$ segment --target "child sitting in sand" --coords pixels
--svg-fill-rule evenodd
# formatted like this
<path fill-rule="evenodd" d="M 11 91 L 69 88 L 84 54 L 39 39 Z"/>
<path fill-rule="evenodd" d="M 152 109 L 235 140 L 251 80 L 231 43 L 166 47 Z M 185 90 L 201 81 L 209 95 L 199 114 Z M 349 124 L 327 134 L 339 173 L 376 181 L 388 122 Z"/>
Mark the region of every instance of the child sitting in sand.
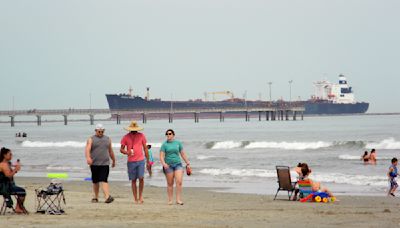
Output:
<path fill-rule="evenodd" d="M 390 185 L 390 189 L 388 195 L 391 196 L 395 197 L 394 193 L 396 190 L 398 186 L 397 182 L 395 178 L 396 178 L 398 174 L 397 167 L 398 162 L 397 158 L 394 157 L 391 161 L 392 164 L 390 165 L 388 174 Z"/>
<path fill-rule="evenodd" d="M 302 180 L 309 180 L 312 187 L 312 191 L 321 192 L 325 192 L 331 197 L 333 197 L 333 194 L 325 187 L 321 186 L 320 182 L 315 182 L 313 181 L 308 177 L 311 172 L 311 170 L 307 167 L 309 166 L 303 166 L 301 169 L 302 176 Z"/>

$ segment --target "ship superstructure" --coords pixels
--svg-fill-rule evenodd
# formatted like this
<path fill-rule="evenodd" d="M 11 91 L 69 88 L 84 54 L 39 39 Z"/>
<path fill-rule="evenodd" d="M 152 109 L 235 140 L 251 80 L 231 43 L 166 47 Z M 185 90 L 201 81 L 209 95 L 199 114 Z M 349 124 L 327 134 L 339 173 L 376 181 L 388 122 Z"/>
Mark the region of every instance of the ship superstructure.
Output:
<path fill-rule="evenodd" d="M 338 84 L 332 83 L 326 80 L 314 82 L 315 93 L 310 100 L 305 103 L 305 114 L 344 114 L 361 113 L 365 113 L 368 109 L 370 103 L 362 102 L 356 102 L 352 87 L 349 86 L 347 79 L 343 74 L 340 74 Z"/>

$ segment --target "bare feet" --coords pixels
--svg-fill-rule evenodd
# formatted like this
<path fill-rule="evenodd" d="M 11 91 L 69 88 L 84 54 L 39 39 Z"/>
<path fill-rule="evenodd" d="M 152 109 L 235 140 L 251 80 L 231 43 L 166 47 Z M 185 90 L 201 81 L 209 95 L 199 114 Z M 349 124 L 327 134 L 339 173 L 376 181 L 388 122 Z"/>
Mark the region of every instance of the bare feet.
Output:
<path fill-rule="evenodd" d="M 170 201 L 169 200 L 168 205 L 172 205 L 172 201 Z"/>

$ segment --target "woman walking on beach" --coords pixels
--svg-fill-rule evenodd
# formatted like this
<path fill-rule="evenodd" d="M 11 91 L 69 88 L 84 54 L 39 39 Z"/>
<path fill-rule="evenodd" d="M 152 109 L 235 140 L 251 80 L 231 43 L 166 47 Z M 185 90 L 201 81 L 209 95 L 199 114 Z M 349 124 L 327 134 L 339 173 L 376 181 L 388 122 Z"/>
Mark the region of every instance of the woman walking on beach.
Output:
<path fill-rule="evenodd" d="M 190 168 L 190 164 L 185 152 L 184 153 L 182 143 L 174 139 L 176 133 L 172 129 L 168 129 L 165 134 L 166 134 L 167 139 L 162 145 L 160 151 L 160 160 L 163 166 L 163 170 L 165 174 L 167 183 L 168 203 L 171 206 L 173 199 L 173 186 L 175 181 L 176 187 L 176 203 L 180 205 L 184 205 L 181 199 L 182 190 L 183 168 L 181 158 L 185 161 L 187 167 Z"/>

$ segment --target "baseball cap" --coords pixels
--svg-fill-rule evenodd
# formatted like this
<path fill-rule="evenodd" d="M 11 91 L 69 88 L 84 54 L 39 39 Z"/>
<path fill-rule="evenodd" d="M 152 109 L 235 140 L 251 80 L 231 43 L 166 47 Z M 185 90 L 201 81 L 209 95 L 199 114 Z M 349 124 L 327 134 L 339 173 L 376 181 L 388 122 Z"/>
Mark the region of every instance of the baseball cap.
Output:
<path fill-rule="evenodd" d="M 105 129 L 103 125 L 101 124 L 97 124 L 95 130 L 104 130 Z"/>

